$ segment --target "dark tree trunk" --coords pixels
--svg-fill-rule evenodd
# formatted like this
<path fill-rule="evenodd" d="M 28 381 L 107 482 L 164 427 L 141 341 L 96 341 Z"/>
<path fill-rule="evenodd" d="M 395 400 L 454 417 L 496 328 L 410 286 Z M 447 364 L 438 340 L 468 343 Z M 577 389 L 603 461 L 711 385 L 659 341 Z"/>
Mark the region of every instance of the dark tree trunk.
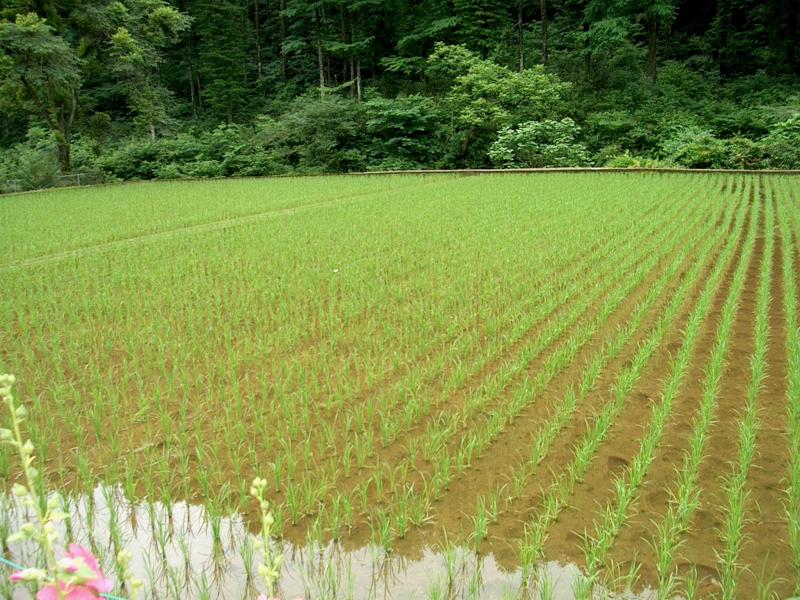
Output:
<path fill-rule="evenodd" d="M 193 114 L 196 116 L 198 111 L 199 101 L 198 81 L 195 74 L 194 61 L 194 35 L 192 29 L 186 35 L 184 47 L 190 100 Z M 178 7 L 182 13 L 188 14 L 189 9 L 188 4 L 188 0 L 180 0 Z"/>
<path fill-rule="evenodd" d="M 658 21 L 654 18 L 650 18 L 648 25 L 648 76 L 652 82 L 656 82 L 658 74 L 657 69 L 657 52 L 658 30 Z"/>
<path fill-rule="evenodd" d="M 59 160 L 63 174 L 69 174 L 71 170 L 71 130 L 77 110 L 77 91 L 73 91 L 70 97 L 70 101 L 69 105 L 63 107 L 56 122 L 57 129 L 56 134 L 56 138 L 58 147 Z"/>
<path fill-rule="evenodd" d="M 280 0 L 279 5 L 280 40 L 281 73 L 285 80 L 287 76 L 287 58 L 284 49 L 284 44 L 286 37 L 287 30 L 286 19 L 283 11 L 286 9 L 286 0 Z"/>
<path fill-rule="evenodd" d="M 728 40 L 729 34 L 732 28 L 732 13 L 729 0 L 717 0 L 717 8 L 716 25 L 718 34 L 717 45 L 717 56 L 719 68 L 722 74 L 728 74 L 730 65 L 728 59 Z"/>
<path fill-rule="evenodd" d="M 319 78 L 319 82 L 320 96 L 323 97 L 325 92 L 325 67 L 322 46 L 320 14 L 319 9 L 315 9 L 315 25 L 316 43 Z"/>
<path fill-rule="evenodd" d="M 352 56 L 348 57 L 349 71 L 349 81 L 351 82 L 350 87 L 351 92 L 351 96 L 356 96 L 355 83 L 355 62 Z"/>
<path fill-rule="evenodd" d="M 362 93 L 361 70 L 361 64 L 360 59 L 356 59 L 356 96 L 359 103 L 362 99 Z"/>
<path fill-rule="evenodd" d="M 800 75 L 800 61 L 798 61 L 797 48 L 798 30 L 800 23 L 800 5 L 796 2 L 791 2 L 789 13 L 787 16 L 787 31 L 786 56 L 787 63 L 791 69 L 795 74 Z"/>
<path fill-rule="evenodd" d="M 354 69 L 355 71 L 353 53 L 349 53 L 344 59 L 341 66 L 342 81 L 350 81 L 350 96 L 355 98 Z M 346 12 L 346 8 L 342 5 L 340 12 L 340 28 L 341 40 L 343 44 L 348 44 L 352 43 L 352 32 L 348 26 L 348 21 Z"/>
<path fill-rule="evenodd" d="M 69 139 L 59 139 L 57 144 L 58 146 L 58 155 L 60 167 L 63 174 L 69 174 L 71 169 L 71 151 Z"/>
<path fill-rule="evenodd" d="M 548 63 L 549 45 L 548 21 L 547 6 L 547 0 L 540 0 L 540 12 L 542 27 L 542 63 L 546 65 Z"/>
<path fill-rule="evenodd" d="M 259 8 L 260 0 L 254 0 L 254 20 L 255 32 L 256 54 L 257 72 L 259 79 L 262 75 L 262 53 L 260 29 L 261 26 L 260 21 L 260 15 Z"/>
<path fill-rule="evenodd" d="M 519 69 L 521 72 L 524 68 L 524 40 L 523 17 L 523 2 L 520 0 L 518 7 L 517 20 L 518 38 L 517 42 L 518 46 L 518 53 Z"/>

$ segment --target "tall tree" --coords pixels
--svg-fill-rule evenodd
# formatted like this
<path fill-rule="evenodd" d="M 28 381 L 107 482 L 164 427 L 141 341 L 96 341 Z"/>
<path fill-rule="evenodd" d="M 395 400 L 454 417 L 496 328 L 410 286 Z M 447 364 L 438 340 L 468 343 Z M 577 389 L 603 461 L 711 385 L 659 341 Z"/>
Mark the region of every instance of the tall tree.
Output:
<path fill-rule="evenodd" d="M 624 36 L 636 36 L 641 30 L 646 34 L 647 60 L 646 70 L 649 78 L 655 83 L 658 75 L 658 46 L 659 34 L 669 28 L 674 20 L 677 12 L 676 0 L 590 0 L 585 9 L 590 28 L 601 34 L 606 33 L 611 37 Z"/>
<path fill-rule="evenodd" d="M 56 138 L 60 167 L 65 174 L 70 172 L 70 151 L 71 137 L 78 106 L 78 93 L 82 84 L 81 61 L 71 47 L 60 37 L 56 35 L 46 21 L 34 13 L 18 14 L 13 23 L 0 23 L 0 97 L 6 103 L 21 99 L 24 107 L 45 122 Z"/>
<path fill-rule="evenodd" d="M 548 30 L 549 25 L 548 21 L 547 0 L 540 0 L 541 35 L 542 37 L 542 63 L 547 66 L 548 60 L 549 43 Z"/>
<path fill-rule="evenodd" d="M 246 0 L 196 0 L 190 4 L 190 15 L 195 19 L 197 38 L 200 86 L 199 90 L 202 103 L 209 108 L 214 115 L 229 122 L 236 118 L 251 98 L 247 72 L 248 56 L 248 42 L 250 31 L 246 30 L 247 18 Z"/>
<path fill-rule="evenodd" d="M 502 38 L 504 33 L 509 27 L 509 9 L 507 3 L 500 0 L 453 0 L 453 13 L 458 20 L 456 28 L 460 43 L 472 50 L 479 52 L 482 57 L 486 58 L 491 50 Z"/>
<path fill-rule="evenodd" d="M 177 41 L 178 35 L 189 27 L 190 19 L 173 8 L 165 5 L 159 0 L 130 0 L 124 10 L 118 10 L 119 26 L 110 39 L 112 70 L 121 80 L 130 105 L 136 114 L 135 121 L 147 127 L 151 140 L 156 138 L 156 127 L 167 122 L 172 95 L 160 82 L 157 70 L 162 60 L 161 50 L 169 43 Z"/>

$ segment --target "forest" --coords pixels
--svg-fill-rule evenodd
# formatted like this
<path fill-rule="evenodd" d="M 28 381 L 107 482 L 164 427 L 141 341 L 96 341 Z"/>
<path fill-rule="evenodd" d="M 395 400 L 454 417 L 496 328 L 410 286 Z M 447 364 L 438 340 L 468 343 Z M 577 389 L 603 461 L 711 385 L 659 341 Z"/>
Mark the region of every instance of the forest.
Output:
<path fill-rule="evenodd" d="M 99 181 L 326 173 L 404 169 L 576 166 L 800 169 L 800 4 L 795 0 L 548 0 L 509 2 L 486 0 L 3 0 L 0 7 L 0 191 Z"/>

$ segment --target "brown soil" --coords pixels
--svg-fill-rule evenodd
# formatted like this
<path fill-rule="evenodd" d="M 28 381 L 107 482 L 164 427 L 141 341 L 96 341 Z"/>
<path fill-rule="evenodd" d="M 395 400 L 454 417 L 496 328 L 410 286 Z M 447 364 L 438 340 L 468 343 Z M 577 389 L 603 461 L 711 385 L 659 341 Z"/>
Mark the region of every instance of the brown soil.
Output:
<path fill-rule="evenodd" d="M 744 566 L 739 583 L 740 597 L 756 597 L 757 579 L 763 574 L 777 578 L 776 592 L 785 595 L 791 591 L 793 578 L 782 500 L 787 461 L 785 430 L 785 326 L 782 305 L 781 257 L 778 237 L 772 268 L 772 302 L 770 308 L 770 343 L 768 355 L 768 376 L 759 399 L 762 427 L 759 433 L 758 452 L 749 477 L 749 516 L 752 520 L 745 529 L 748 540 L 740 554 Z M 726 369 L 719 392 L 714 422 L 700 473 L 701 502 L 681 550 L 679 567 L 686 573 L 690 567 L 696 568 L 701 580 L 701 596 L 705 597 L 717 590 L 718 577 L 715 550 L 719 548 L 719 529 L 722 524 L 721 508 L 725 505 L 721 478 L 730 471 L 730 461 L 734 459 L 738 442 L 738 427 L 750 371 L 750 357 L 754 344 L 754 324 L 759 271 L 763 257 L 763 233 L 757 238 L 733 328 Z M 664 432 L 664 439 L 669 441 L 658 454 L 640 491 L 639 512 L 622 531 L 612 552 L 612 559 L 623 563 L 635 555 L 641 566 L 642 582 L 651 584 L 655 579 L 653 555 L 648 542 L 653 539 L 654 523 L 660 522 L 668 504 L 668 496 L 691 432 L 691 424 L 702 395 L 703 366 L 707 361 L 714 343 L 722 305 L 730 288 L 731 271 L 717 295 L 712 313 L 705 325 L 686 386 L 675 402 L 674 417 Z"/>
<path fill-rule="evenodd" d="M 745 528 L 746 541 L 741 554 L 742 563 L 750 566 L 750 570 L 743 573 L 741 589 L 745 592 L 755 590 L 762 574 L 776 577 L 775 591 L 782 597 L 789 596 L 795 587 L 791 584 L 794 575 L 790 560 L 785 560 L 790 554 L 787 522 L 784 511 L 789 460 L 788 456 L 786 391 L 787 371 L 785 310 L 783 303 L 784 285 L 782 272 L 783 256 L 778 225 L 776 221 L 771 273 L 771 299 L 769 311 L 769 343 L 767 355 L 768 370 L 764 384 L 757 400 L 761 425 L 758 434 L 758 449 L 749 474 L 749 509 L 752 520 Z M 775 196 L 769 199 L 775 209 Z"/>
<path fill-rule="evenodd" d="M 487 493 L 497 485 L 507 483 L 511 473 L 526 456 L 531 437 L 550 415 L 554 405 L 562 399 L 568 388 L 579 380 L 583 367 L 601 344 L 609 340 L 616 334 L 617 328 L 627 322 L 649 287 L 660 274 L 660 268 L 669 259 L 665 256 L 661 262 L 639 287 L 615 310 L 590 343 L 581 349 L 570 367 L 556 377 L 537 397 L 536 401 L 520 415 L 492 446 L 492 450 L 474 460 L 468 476 L 455 480 L 445 497 L 436 504 L 435 527 L 431 526 L 412 536 L 409 543 L 437 541 L 442 526 L 448 531 L 464 531 L 466 537 L 472 525 L 471 517 L 474 513 L 478 497 Z M 631 358 L 659 311 L 659 305 L 667 301 L 671 288 L 676 287 L 680 272 L 668 285 L 661 299 L 645 318 L 638 331 L 617 359 L 604 369 L 603 380 L 577 410 L 572 425 L 567 427 L 553 444 L 553 449 L 544 463 L 540 467 L 536 480 L 527 487 L 522 498 L 505 511 L 498 524 L 492 528 L 492 536 L 485 549 L 494 553 L 500 561 L 510 567 L 518 560 L 516 544 L 504 544 L 502 540 L 517 538 L 530 508 L 530 497 L 535 495 L 548 476 L 548 471 L 563 463 L 571 452 L 573 443 L 583 431 L 585 418 L 595 412 L 599 390 L 611 388 L 614 373 Z M 686 236 L 687 243 L 693 239 L 691 230 Z M 535 375 L 536 365 L 528 372 Z"/>

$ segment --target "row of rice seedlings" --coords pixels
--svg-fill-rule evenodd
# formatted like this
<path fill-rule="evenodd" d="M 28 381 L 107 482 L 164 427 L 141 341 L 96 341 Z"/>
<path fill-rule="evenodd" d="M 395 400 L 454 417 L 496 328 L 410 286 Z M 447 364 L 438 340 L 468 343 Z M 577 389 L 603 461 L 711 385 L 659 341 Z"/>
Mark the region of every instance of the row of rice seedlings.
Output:
<path fill-rule="evenodd" d="M 751 375 L 746 391 L 745 410 L 739 425 L 739 440 L 738 453 L 729 475 L 725 478 L 724 485 L 727 503 L 723 510 L 723 523 L 720 533 L 723 550 L 717 551 L 722 599 L 729 600 L 737 597 L 737 584 L 742 568 L 739 559 L 741 548 L 745 541 L 744 532 L 746 519 L 748 493 L 746 487 L 748 476 L 756 450 L 758 432 L 760 424 L 757 403 L 767 372 L 767 356 L 769 329 L 770 290 L 774 242 L 774 217 L 772 203 L 767 201 L 764 208 L 764 248 L 760 267 L 755 324 L 755 346 L 751 359 Z"/>
<path fill-rule="evenodd" d="M 635 505 L 638 490 L 644 479 L 658 449 L 663 431 L 671 414 L 673 402 L 680 390 L 683 379 L 692 359 L 698 332 L 710 311 L 715 294 L 723 275 L 727 270 L 736 248 L 738 235 L 728 236 L 727 243 L 703 289 L 684 330 L 682 345 L 672 361 L 670 377 L 666 380 L 659 402 L 653 405 L 650 426 L 640 443 L 639 448 L 629 467 L 613 480 L 614 497 L 607 503 L 599 518 L 593 522 L 592 533 L 586 532 L 584 536 L 583 551 L 586 563 L 586 576 L 591 584 L 597 583 L 603 569 L 607 568 L 607 555 L 618 533 Z M 742 205 L 737 222 L 741 224 L 746 205 Z M 723 225 L 717 232 L 727 234 L 727 226 Z"/>
<path fill-rule="evenodd" d="M 167 419 L 161 419 L 167 424 L 169 424 L 169 418 L 165 418 Z M 100 397 L 103 395 L 99 394 L 95 394 L 95 397 Z M 167 417 L 169 416 L 165 413 L 162 413 L 162 417 L 167 416 Z"/>
<path fill-rule="evenodd" d="M 684 454 L 682 465 L 677 475 L 677 484 L 662 522 L 658 524 L 653 544 L 656 560 L 659 593 L 668 598 L 675 590 L 679 582 L 675 566 L 681 543 L 681 535 L 688 529 L 692 515 L 699 503 L 700 491 L 698 481 L 698 475 L 713 418 L 720 382 L 724 372 L 730 334 L 755 243 L 759 222 L 758 204 L 754 202 L 751 210 L 750 223 L 739 261 L 733 276 L 729 292 L 722 309 L 721 318 L 717 328 L 716 337 L 705 371 L 705 377 L 699 414 L 694 421 L 689 447 Z"/>
<path fill-rule="evenodd" d="M 103 395 L 101 394 L 95 394 L 96 397 L 100 397 Z M 227 430 L 230 431 L 230 429 Z M 113 436 L 112 439 L 114 439 Z M 77 434 L 77 431 L 76 432 Z M 59 454 L 60 456 L 60 453 Z"/>
<path fill-rule="evenodd" d="M 446 443 L 453 436 L 458 425 L 471 422 L 472 416 L 482 409 L 488 399 L 497 396 L 517 372 L 522 372 L 529 362 L 528 357 L 523 364 L 512 364 L 504 378 L 499 379 L 495 387 L 483 388 L 489 391 L 474 399 L 467 398 L 460 410 L 427 430 L 428 440 L 436 440 L 436 451 L 430 453 L 433 459 L 433 473 L 429 480 L 424 480 L 423 496 L 428 498 L 426 503 L 430 509 L 431 501 L 442 497 L 453 478 L 467 470 L 474 456 L 484 452 L 521 410 L 536 398 L 538 394 L 557 373 L 572 361 L 579 350 L 590 341 L 595 333 L 630 292 L 640 286 L 650 272 L 659 263 L 659 255 L 652 255 L 618 288 L 606 299 L 599 312 L 590 323 L 580 328 L 552 353 L 544 367 L 533 382 L 525 380 L 502 407 L 491 412 L 489 418 L 480 426 L 471 426 L 454 453 L 448 450 Z M 664 250 L 668 254 L 676 247 L 684 252 L 688 251 L 680 237 L 671 235 L 671 244 Z M 540 349 L 548 346 L 551 341 L 561 336 L 563 330 L 556 329 L 557 333 L 544 344 L 540 343 Z M 619 268 L 624 272 L 629 268 L 623 263 Z M 385 514 L 386 509 L 381 509 L 378 514 Z"/>
<path fill-rule="evenodd" d="M 686 258 L 687 254 L 679 254 L 649 290 L 644 300 L 638 304 L 633 314 L 624 327 L 618 328 L 615 337 L 609 342 L 601 347 L 587 364 L 580 382 L 577 394 L 571 386 L 563 401 L 556 406 L 548 420 L 531 437 L 531 452 L 527 460 L 517 466 L 509 477 L 513 489 L 505 495 L 505 506 L 520 496 L 522 489 L 547 454 L 551 443 L 570 419 L 577 405 L 586 397 L 609 362 L 618 356 L 624 346 L 632 337 L 671 281 Z M 478 525 L 488 528 L 488 522 L 496 520 L 500 512 L 499 501 L 500 487 L 496 487 L 488 496 L 483 495 L 478 498 L 478 512 L 474 518 L 476 539 L 482 539 L 486 535 L 480 535 Z M 729 205 L 724 229 L 717 228 L 714 235 L 699 252 L 696 261 L 703 264 L 708 253 L 717 245 L 724 234 L 724 230 L 733 215 L 733 205 Z M 487 515 L 485 509 L 487 498 L 493 508 Z M 695 239 L 706 239 L 707 231 L 698 234 Z"/>
<path fill-rule="evenodd" d="M 445 397 L 465 382 L 470 376 L 492 360 L 493 356 L 508 346 L 514 344 L 533 326 L 570 298 L 577 291 L 576 282 L 580 275 L 578 271 L 595 272 L 591 265 L 582 264 L 580 268 L 561 271 L 556 280 L 545 272 L 535 298 L 537 300 L 529 305 L 538 309 L 534 311 L 529 310 L 516 316 L 504 313 L 505 318 L 516 325 L 510 335 L 498 330 L 498 326 L 490 322 L 486 322 L 486 329 L 494 334 L 488 339 L 489 344 L 479 356 L 478 361 L 468 365 L 460 356 L 447 360 L 444 356 L 422 374 L 414 373 L 416 379 L 411 381 L 418 386 L 433 378 L 449 364 L 454 364 L 452 375 L 444 385 L 441 395 Z M 405 394 L 397 394 L 395 389 L 390 391 L 393 395 L 392 402 L 386 404 L 382 397 L 361 407 L 355 407 L 356 417 L 363 421 L 368 420 L 359 418 L 358 411 L 369 411 L 368 417 L 372 417 L 375 412 L 378 416 L 382 446 L 386 446 L 398 438 L 401 433 L 416 423 L 413 413 L 425 408 L 420 406 L 420 402 L 430 403 L 426 394 L 419 400 L 412 396 L 409 401 L 407 388 L 402 390 Z M 592 264 L 603 265 L 603 256 L 610 251 L 608 244 L 601 252 L 594 252 L 589 255 Z M 609 237 L 609 241 L 619 242 L 623 237 L 618 235 Z M 569 288 L 563 289 L 564 282 L 570 283 Z M 569 250 L 572 242 L 564 249 Z M 477 336 L 477 330 L 470 333 Z M 379 407 L 375 409 L 376 401 Z M 403 412 L 398 416 L 398 410 Z M 342 435 L 347 436 L 346 430 Z M 459 342 L 466 338 L 459 338 Z"/>
<path fill-rule="evenodd" d="M 418 369 L 410 373 L 408 378 L 369 402 L 355 406 L 348 418 L 365 426 L 377 416 L 381 445 L 385 447 L 392 443 L 405 431 L 418 424 L 420 417 L 429 412 L 435 400 L 422 392 L 422 387 L 435 380 L 437 375 L 446 370 L 448 364 L 454 365 L 438 396 L 444 398 L 464 384 L 471 376 L 493 360 L 495 356 L 517 342 L 533 327 L 570 299 L 578 291 L 580 272 L 591 272 L 594 265 L 599 266 L 604 263 L 604 259 L 624 238 L 620 236 L 609 236 L 607 247 L 589 254 L 589 264 L 578 264 L 575 268 L 544 272 L 535 296 L 528 295 L 531 301 L 518 315 L 505 310 L 497 322 L 487 321 L 484 328 L 493 333 L 480 353 L 471 357 L 471 363 L 466 360 L 464 350 L 480 351 L 479 345 L 473 349 L 475 342 L 481 338 L 480 331 L 476 329 L 458 337 L 457 341 L 422 370 Z M 347 452 L 350 429 L 346 426 L 340 434 L 345 445 L 344 457 L 351 457 L 353 453 Z M 514 329 L 504 333 L 502 327 L 512 324 Z M 566 263 L 574 261 L 575 248 Z M 598 275 L 598 281 L 604 275 L 601 271 Z M 562 250 L 569 250 L 570 244 Z"/>
<path fill-rule="evenodd" d="M 439 420 L 430 425 L 422 435 L 426 435 L 428 439 L 423 444 L 423 448 L 432 448 L 431 444 L 435 445 L 436 451 L 430 451 L 427 456 L 434 457 L 440 450 L 446 441 L 455 431 L 455 424 L 461 422 L 464 414 L 469 414 L 468 410 L 472 407 L 472 411 L 476 410 L 474 401 L 467 400 L 463 403 L 462 408 L 456 415 L 449 420 Z M 548 333 L 544 341 L 539 341 L 536 347 L 540 348 L 545 347 L 549 340 L 556 339 L 564 329 L 564 321 L 571 322 L 577 317 L 573 316 L 569 319 L 563 319 L 551 326 L 552 333 Z M 518 372 L 534 358 L 533 352 L 529 350 L 524 352 L 521 358 L 522 363 L 517 366 L 512 364 L 511 368 Z M 611 280 L 615 282 L 629 267 L 629 263 L 633 261 L 632 257 L 621 264 L 617 263 L 616 274 Z M 671 232 L 662 230 L 663 234 L 652 240 L 655 247 L 669 239 Z M 617 303 L 630 291 L 631 283 L 625 288 L 617 291 L 615 298 Z M 588 304 L 594 299 L 593 295 L 572 311 L 572 314 L 586 310 Z M 367 482 L 372 481 L 376 488 L 381 485 L 382 475 L 379 470 Z M 491 396 L 484 387 L 477 390 L 481 394 L 478 398 Z M 640 281 L 646 271 L 643 267 L 637 273 Z M 363 494 L 362 509 L 366 509 L 367 495 Z M 446 483 L 448 479 L 446 475 L 438 480 Z M 508 380 L 510 376 L 506 376 L 506 380 L 500 379 L 495 381 L 503 382 Z M 650 267 L 654 264 L 655 258 L 651 258 Z M 359 439 L 355 438 L 353 444 L 359 443 Z M 392 490 L 398 489 L 393 485 Z M 412 452 L 411 459 L 415 456 Z M 346 448 L 344 454 L 348 454 Z M 495 386 L 501 384 L 496 382 Z M 365 487 L 360 488 L 366 491 Z"/>
<path fill-rule="evenodd" d="M 582 480 L 595 453 L 624 407 L 629 392 L 634 387 L 642 372 L 676 318 L 695 279 L 699 274 L 701 266 L 698 262 L 692 270 L 692 274 L 675 294 L 659 320 L 628 366 L 619 373 L 615 380 L 612 397 L 594 418 L 581 442 L 575 449 L 572 462 L 557 477 L 544 494 L 542 509 L 531 523 L 526 524 L 524 536 L 520 543 L 520 559 L 526 574 L 530 575 L 536 562 L 541 557 L 549 526 L 555 520 L 573 492 L 575 485 Z M 591 594 L 592 582 L 585 578 L 579 578 L 573 591 L 577 597 L 587 597 Z"/>
<path fill-rule="evenodd" d="M 596 352 L 592 359 L 588 361 L 577 388 L 570 386 L 561 402 L 556 405 L 548 419 L 531 436 L 530 453 L 526 461 L 518 466 L 508 478 L 512 486 L 511 492 L 505 495 L 506 506 L 521 494 L 523 488 L 536 471 L 537 467 L 547 457 L 550 446 L 570 420 L 575 410 L 585 399 L 593 388 L 609 363 L 618 357 L 623 348 L 633 336 L 654 304 L 657 296 L 653 288 L 643 303 L 639 304 L 627 324 L 618 330 L 615 337 Z M 727 207 L 722 226 L 717 228 L 716 233 L 717 240 L 723 235 L 734 214 L 735 205 L 731 203 Z M 496 498 L 499 488 L 496 488 L 491 495 Z"/>
<path fill-rule="evenodd" d="M 797 280 L 794 267 L 796 258 L 795 253 L 800 251 L 792 242 L 798 238 L 797 207 L 792 210 L 787 206 L 790 201 L 798 201 L 784 185 L 781 191 L 782 198 L 778 198 L 778 211 L 781 240 L 783 287 L 784 294 L 783 303 L 787 326 L 786 337 L 786 347 L 788 380 L 787 389 L 787 429 L 789 468 L 786 507 L 788 534 L 795 573 L 794 586 L 795 595 L 800 594 L 800 333 L 797 314 L 798 306 Z M 790 226 L 794 216 L 794 229 Z"/>

